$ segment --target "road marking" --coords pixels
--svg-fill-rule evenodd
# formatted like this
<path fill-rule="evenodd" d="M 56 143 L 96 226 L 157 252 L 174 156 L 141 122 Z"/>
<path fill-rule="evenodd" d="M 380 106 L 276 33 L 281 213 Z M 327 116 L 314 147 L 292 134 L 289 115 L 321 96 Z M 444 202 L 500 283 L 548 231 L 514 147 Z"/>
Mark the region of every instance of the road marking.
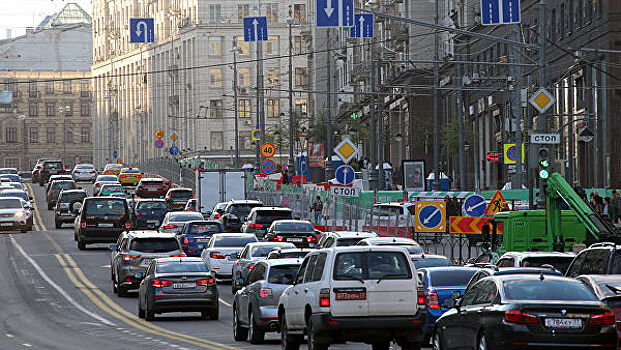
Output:
<path fill-rule="evenodd" d="M 75 301 L 72 297 L 50 278 L 43 270 L 32 258 L 27 255 L 21 246 L 14 238 L 12 234 L 9 234 L 9 238 L 15 247 L 20 253 L 35 269 L 43 279 L 47 282 L 55 289 L 69 302 L 79 310 L 105 324 L 110 325 L 114 325 L 114 324 L 101 316 L 86 309 L 81 305 Z"/>
<path fill-rule="evenodd" d="M 23 343 L 20 345 L 27 347 L 32 347 L 32 345 L 28 343 Z"/>
<path fill-rule="evenodd" d="M 219 302 L 225 305 L 226 306 L 231 307 L 231 309 L 233 305 L 227 302 L 221 298 L 219 298 Z"/>
<path fill-rule="evenodd" d="M 38 231 L 47 231 L 47 230 L 44 224 L 36 202 L 37 201 L 33 201 L 33 207 L 34 213 L 36 220 L 35 224 L 38 224 Z M 31 185 L 26 183 L 27 188 L 28 186 L 29 191 L 33 196 L 34 199 L 34 192 L 31 186 L 29 186 Z M 54 241 L 53 244 L 55 243 Z"/>
<path fill-rule="evenodd" d="M 13 335 L 9 333 L 5 333 L 5 337 L 6 336 L 9 338 L 14 338 L 14 335 Z"/>

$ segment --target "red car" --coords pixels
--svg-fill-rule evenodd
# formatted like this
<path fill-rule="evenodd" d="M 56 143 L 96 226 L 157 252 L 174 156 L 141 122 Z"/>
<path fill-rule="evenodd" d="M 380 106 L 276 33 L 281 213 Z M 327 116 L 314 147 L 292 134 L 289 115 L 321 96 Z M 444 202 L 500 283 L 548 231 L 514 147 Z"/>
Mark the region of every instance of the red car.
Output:
<path fill-rule="evenodd" d="M 136 190 L 136 195 L 143 198 L 163 198 L 167 193 L 171 186 L 171 182 L 169 180 L 161 178 L 142 178 L 138 184 Z"/>

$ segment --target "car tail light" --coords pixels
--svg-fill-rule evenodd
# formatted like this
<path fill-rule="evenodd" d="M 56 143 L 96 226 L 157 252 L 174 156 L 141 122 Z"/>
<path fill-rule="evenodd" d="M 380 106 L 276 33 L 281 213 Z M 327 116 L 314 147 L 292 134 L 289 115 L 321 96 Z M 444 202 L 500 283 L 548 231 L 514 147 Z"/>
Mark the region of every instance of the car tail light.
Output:
<path fill-rule="evenodd" d="M 272 290 L 268 288 L 263 288 L 262 290 L 261 288 L 259 295 L 261 298 L 265 298 L 272 297 Z"/>
<path fill-rule="evenodd" d="M 417 302 L 419 307 L 425 308 L 426 302 L 425 293 L 423 288 L 421 287 L 417 287 Z"/>
<path fill-rule="evenodd" d="M 214 278 L 210 278 L 208 279 L 204 279 L 198 280 L 196 281 L 197 285 L 205 286 L 207 285 L 211 285 L 215 284 L 215 280 Z"/>
<path fill-rule="evenodd" d="M 80 228 L 85 229 L 87 226 L 86 222 L 81 222 L 80 227 Z"/>
<path fill-rule="evenodd" d="M 52 188 L 50 191 L 50 194 L 53 194 L 54 192 L 54 191 Z"/>
<path fill-rule="evenodd" d="M 187 256 L 183 253 L 181 254 L 175 254 L 169 256 L 171 257 L 183 257 Z"/>
<path fill-rule="evenodd" d="M 250 270 L 251 270 L 255 267 L 253 265 L 249 265 L 247 268 Z"/>
<path fill-rule="evenodd" d="M 171 195 L 169 194 L 170 195 L 166 196 L 165 200 L 168 201 L 171 199 Z"/>
<path fill-rule="evenodd" d="M 152 281 L 152 285 L 155 287 L 163 287 L 172 285 L 173 282 L 169 280 L 161 280 L 155 279 Z"/>
<path fill-rule="evenodd" d="M 125 175 L 120 175 L 119 178 L 124 178 L 127 176 Z"/>
<path fill-rule="evenodd" d="M 140 255 L 136 255 L 124 254 L 124 260 L 126 261 L 135 260 L 133 259 L 137 259 L 141 256 Z"/>
<path fill-rule="evenodd" d="M 442 309 L 440 307 L 438 296 L 437 293 L 433 292 L 432 292 L 428 294 L 426 299 L 427 303 L 427 307 L 430 309 L 434 309 L 438 310 Z"/>
<path fill-rule="evenodd" d="M 63 166 L 63 170 L 66 170 L 66 168 L 67 167 Z"/>
<path fill-rule="evenodd" d="M 317 242 L 317 238 L 313 236 L 314 237 L 307 237 L 307 243 L 315 243 Z"/>
<path fill-rule="evenodd" d="M 136 212 L 136 216 L 139 217 L 143 216 L 142 215 L 140 212 Z"/>
<path fill-rule="evenodd" d="M 603 314 L 593 315 L 589 318 L 588 323 L 590 325 L 614 325 L 615 323 L 615 317 L 613 313 L 609 311 L 607 311 Z"/>
<path fill-rule="evenodd" d="M 272 241 L 275 242 L 283 242 L 284 240 L 284 238 L 280 236 L 274 236 L 273 238 L 272 236 Z"/>
<path fill-rule="evenodd" d="M 162 228 L 167 229 L 173 229 L 177 227 L 176 225 L 166 225 Z"/>
<path fill-rule="evenodd" d="M 128 222 L 126 223 L 125 224 L 125 229 L 130 229 L 131 228 L 131 224 Z"/>
<path fill-rule="evenodd" d="M 265 226 L 261 224 L 250 224 L 250 226 L 249 224 L 250 228 L 261 228 Z"/>
<path fill-rule="evenodd" d="M 188 243 L 189 245 L 189 241 L 187 237 L 183 237 L 183 243 L 187 245 Z"/>
<path fill-rule="evenodd" d="M 520 324 L 537 324 L 537 316 L 525 313 L 520 310 L 509 310 L 504 313 L 504 319 L 506 322 Z"/>
<path fill-rule="evenodd" d="M 210 252 L 209 257 L 215 259 L 224 259 L 227 257 L 224 255 L 222 255 L 218 252 Z"/>
<path fill-rule="evenodd" d="M 193 192 L 192 196 L 195 200 L 196 197 L 195 194 Z"/>
<path fill-rule="evenodd" d="M 99 183 L 95 184 L 95 187 L 100 187 L 100 185 L 102 184 Z"/>
<path fill-rule="evenodd" d="M 219 219 L 220 217 L 220 213 L 216 213 L 214 216 L 215 219 Z"/>
<path fill-rule="evenodd" d="M 91 170 L 89 173 L 93 174 L 97 172 L 95 170 Z"/>
<path fill-rule="evenodd" d="M 329 307 L 330 305 L 330 289 L 326 288 L 322 288 L 320 291 L 319 299 L 319 303 L 320 307 Z"/>

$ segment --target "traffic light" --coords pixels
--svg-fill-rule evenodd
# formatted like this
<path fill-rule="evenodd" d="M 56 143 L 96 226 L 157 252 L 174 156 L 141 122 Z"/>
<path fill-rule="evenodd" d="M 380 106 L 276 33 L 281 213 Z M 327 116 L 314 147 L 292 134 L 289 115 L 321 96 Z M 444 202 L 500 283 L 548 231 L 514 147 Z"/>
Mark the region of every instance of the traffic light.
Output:
<path fill-rule="evenodd" d="M 539 160 L 539 178 L 543 180 L 547 180 L 549 176 L 549 167 L 550 163 L 549 156 L 549 150 L 546 148 L 541 148 L 538 150 Z"/>

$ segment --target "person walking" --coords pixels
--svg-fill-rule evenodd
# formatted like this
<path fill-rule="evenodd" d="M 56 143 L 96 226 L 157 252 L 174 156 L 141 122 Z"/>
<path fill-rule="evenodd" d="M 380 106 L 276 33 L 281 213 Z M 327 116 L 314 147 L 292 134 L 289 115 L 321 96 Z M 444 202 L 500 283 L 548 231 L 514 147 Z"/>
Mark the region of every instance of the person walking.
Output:
<path fill-rule="evenodd" d="M 323 208 L 323 203 L 320 196 L 318 195 L 310 210 L 312 214 L 312 216 L 313 224 L 317 225 L 321 225 L 322 214 Z"/>
<path fill-rule="evenodd" d="M 619 191 L 615 190 L 613 190 L 612 195 L 612 197 L 608 212 L 609 215 L 613 224 L 617 224 L 619 216 L 619 211 L 621 211 L 621 199 L 619 195 Z"/>

